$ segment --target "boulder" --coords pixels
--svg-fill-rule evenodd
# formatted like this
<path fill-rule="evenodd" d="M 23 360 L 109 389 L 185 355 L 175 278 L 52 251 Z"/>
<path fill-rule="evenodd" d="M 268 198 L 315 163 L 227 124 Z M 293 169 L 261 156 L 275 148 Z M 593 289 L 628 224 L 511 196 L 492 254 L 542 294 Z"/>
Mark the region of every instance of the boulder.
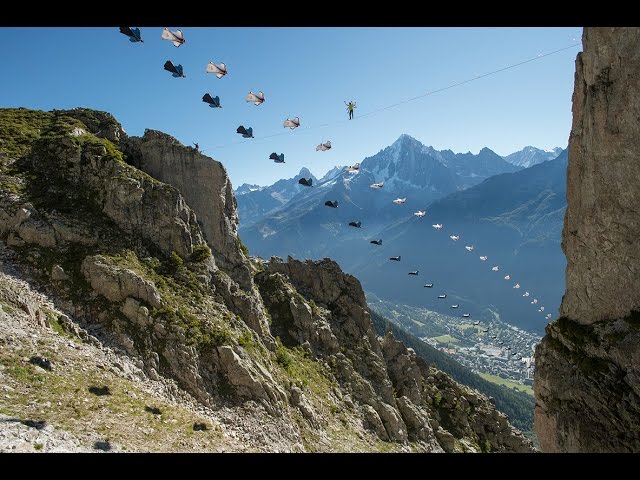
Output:
<path fill-rule="evenodd" d="M 145 279 L 131 270 L 121 267 L 109 265 L 102 256 L 89 256 L 85 258 L 82 264 L 81 270 L 87 281 L 90 283 L 93 290 L 114 302 L 120 302 L 130 297 L 144 301 L 149 305 L 156 308 L 160 308 L 162 304 L 160 296 L 153 282 Z"/>
<path fill-rule="evenodd" d="M 50 276 L 52 281 L 57 282 L 65 281 L 69 279 L 69 277 L 61 266 L 57 264 L 56 264 L 52 267 Z"/>

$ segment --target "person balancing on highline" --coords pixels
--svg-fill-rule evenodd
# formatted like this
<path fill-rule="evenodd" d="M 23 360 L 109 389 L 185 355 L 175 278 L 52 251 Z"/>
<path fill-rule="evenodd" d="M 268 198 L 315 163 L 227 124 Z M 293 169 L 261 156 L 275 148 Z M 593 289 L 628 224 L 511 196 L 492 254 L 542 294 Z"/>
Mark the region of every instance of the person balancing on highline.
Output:
<path fill-rule="evenodd" d="M 347 102 L 349 103 L 345 102 L 349 115 L 349 120 L 351 120 L 353 118 L 354 108 L 356 108 L 356 103 L 352 101 Z"/>

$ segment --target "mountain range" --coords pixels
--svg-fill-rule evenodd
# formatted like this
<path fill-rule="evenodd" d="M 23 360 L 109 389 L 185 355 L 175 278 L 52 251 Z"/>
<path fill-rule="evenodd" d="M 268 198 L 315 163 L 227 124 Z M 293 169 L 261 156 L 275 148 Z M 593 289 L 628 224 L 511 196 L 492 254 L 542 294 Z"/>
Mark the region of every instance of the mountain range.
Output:
<path fill-rule="evenodd" d="M 423 219 L 409 216 L 379 231 L 376 236 L 384 239 L 381 248 L 369 249 L 365 259 L 354 255 L 349 251 L 358 247 L 351 242 L 341 247 L 350 253 L 341 256 L 337 250 L 334 254 L 347 270 L 361 278 L 366 289 L 386 298 L 392 298 L 397 302 L 417 305 L 439 311 L 450 312 L 450 303 L 456 303 L 475 318 L 490 318 L 497 312 L 504 321 L 541 333 L 547 322 L 544 318 L 546 312 L 556 316 L 563 289 L 566 262 L 560 247 L 561 233 L 566 202 L 566 175 L 567 155 L 565 150 L 558 158 L 515 173 L 495 176 L 476 186 L 436 201 L 427 208 L 428 216 Z M 421 282 L 407 276 L 409 269 L 424 272 Z M 396 255 L 402 255 L 402 266 L 387 259 Z M 443 303 L 436 295 L 446 293 L 451 301 Z M 443 230 L 437 231 L 431 226 L 435 223 L 443 223 Z M 424 283 L 434 283 L 433 292 L 423 288 Z M 534 297 L 539 299 L 539 304 L 534 306 L 529 303 Z M 474 252 L 465 251 L 464 246 L 475 246 Z M 537 311 L 539 306 L 547 306 L 544 314 Z M 497 273 L 490 269 L 495 264 L 501 268 Z M 460 240 L 453 242 L 449 235 L 459 236 Z M 485 263 L 479 260 L 480 255 L 489 257 Z M 512 288 L 516 282 L 522 285 L 520 289 Z M 529 289 L 531 297 L 521 297 Z M 503 277 L 508 274 L 512 277 L 508 282 Z"/>
<path fill-rule="evenodd" d="M 354 175 L 342 170 L 331 170 L 311 189 L 297 185 L 298 176 L 238 197 L 240 231 L 253 246 L 255 238 L 265 243 L 257 250 L 263 252 L 278 246 L 279 251 L 304 256 L 316 257 L 329 254 L 334 240 L 354 234 L 347 226 L 350 221 L 360 221 L 367 226 L 367 231 L 383 228 L 398 218 L 398 207 L 391 202 L 398 196 L 410 198 L 406 207 L 424 208 L 433 201 L 478 183 L 494 174 L 517 171 L 522 168 L 510 164 L 489 149 L 482 149 L 478 155 L 466 154 L 455 154 L 449 150 L 439 151 L 423 145 L 408 135 L 402 135 L 393 144 L 361 162 L 359 174 Z M 330 212 L 323 204 L 328 200 L 337 200 L 340 208 Z M 297 193 L 283 203 L 283 191 Z M 383 189 L 373 189 L 369 185 L 385 181 Z M 316 241 L 306 242 L 306 236 L 312 236 Z M 307 170 L 302 176 L 310 174 Z"/>
<path fill-rule="evenodd" d="M 307 178 L 311 177 L 315 183 L 317 181 L 316 177 L 306 168 L 302 168 L 296 177 L 288 179 L 282 179 L 267 187 L 260 187 L 256 185 L 243 184 L 235 191 L 238 202 L 238 215 L 243 223 L 252 223 L 262 218 L 268 213 L 278 208 L 283 206 L 297 194 L 301 192 L 304 187 L 298 183 L 298 179 L 303 177 Z"/>
<path fill-rule="evenodd" d="M 495 260 L 519 282 L 553 307 L 559 305 L 565 262 L 559 245 L 565 204 L 566 150 L 553 161 L 547 160 L 528 168 L 513 165 L 486 147 L 477 154 L 456 154 L 449 150 L 439 151 L 425 145 L 404 134 L 393 144 L 361 162 L 359 173 L 351 174 L 343 170 L 324 177 L 314 187 L 299 191 L 284 204 L 263 215 L 253 213 L 251 223 L 240 215 L 240 234 L 252 252 L 267 257 L 271 255 L 317 258 L 330 257 L 337 260 L 345 270 L 358 276 L 366 290 L 384 298 L 430 308 L 448 310 L 449 306 L 435 300 L 435 291 L 426 295 L 422 283 L 433 282 L 478 318 L 501 314 L 504 320 L 540 332 L 544 316 L 511 288 L 513 282 L 496 282 L 504 276 L 491 271 L 488 264 Z M 527 147 L 509 156 L 513 162 L 538 161 L 546 152 Z M 243 212 L 258 196 L 256 191 L 238 196 L 239 211 Z M 409 270 L 419 270 L 425 282 L 405 275 Z M 463 250 L 464 242 L 474 243 L 478 250 L 471 253 Z M 286 191 L 277 183 L 260 191 Z M 338 208 L 332 209 L 323 205 L 326 200 L 338 201 Z M 412 213 L 427 209 L 427 217 L 418 219 Z M 397 205 L 391 201 L 398 197 L 407 198 L 406 204 Z M 402 255 L 402 263 L 389 262 L 388 257 Z M 432 223 L 444 223 L 443 231 L 437 232 L 432 227 Z M 452 234 L 461 235 L 461 241 L 455 243 L 448 238 Z M 349 227 L 351 221 L 362 221 L 362 228 Z M 371 245 L 368 241 L 382 238 L 382 246 Z M 369 185 L 383 181 L 383 189 L 373 189 Z M 489 255 L 489 262 L 480 262 L 478 255 Z M 256 212 L 265 210 L 249 206 Z M 285 182 L 298 182 L 296 177 Z"/>
<path fill-rule="evenodd" d="M 562 153 L 562 148 L 558 147 L 548 151 L 546 150 L 542 150 L 532 146 L 525 146 L 522 150 L 513 153 L 504 157 L 506 161 L 514 165 L 526 168 L 555 158 Z"/>

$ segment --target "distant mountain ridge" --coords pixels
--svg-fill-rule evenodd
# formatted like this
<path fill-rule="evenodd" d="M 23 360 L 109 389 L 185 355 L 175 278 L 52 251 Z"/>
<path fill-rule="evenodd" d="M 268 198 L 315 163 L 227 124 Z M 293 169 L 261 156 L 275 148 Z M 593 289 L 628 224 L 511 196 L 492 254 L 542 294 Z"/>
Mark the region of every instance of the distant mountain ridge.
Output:
<path fill-rule="evenodd" d="M 395 174 L 386 180 L 387 188 L 396 186 L 401 189 L 404 184 L 424 185 L 426 178 L 421 178 L 415 183 L 413 178 L 423 173 L 434 173 L 433 183 L 438 183 L 444 191 L 454 183 L 457 190 L 468 188 L 493 175 L 512 172 L 554 159 L 562 152 L 562 148 L 556 147 L 551 150 L 545 150 L 530 146 L 526 146 L 521 150 L 502 157 L 485 146 L 477 155 L 470 153 L 455 153 L 449 149 L 439 151 L 431 146 L 426 146 L 409 135 L 403 134 L 390 146 L 382 150 L 377 154 L 364 160 L 361 169 L 370 171 L 374 176 L 386 176 L 391 172 Z M 298 179 L 312 177 L 315 183 L 322 183 L 334 177 L 342 170 L 343 166 L 336 166 L 329 170 L 322 178 L 318 179 L 305 167 L 293 178 L 280 180 L 269 186 L 262 186 L 254 184 L 242 184 L 234 190 L 237 197 L 247 194 L 253 194 L 239 201 L 240 205 L 245 202 L 255 205 L 264 196 L 254 192 L 266 190 L 270 193 L 276 193 L 279 205 L 268 202 L 265 212 L 269 212 L 274 208 L 283 206 L 294 196 L 281 192 L 286 187 L 294 187 Z M 433 166 L 432 158 L 454 173 L 454 177 Z M 244 215 L 243 227 L 253 222 L 259 215 Z M 421 155 L 431 157 L 422 166 L 415 163 L 425 159 Z M 399 160 L 409 163 L 409 167 L 397 167 Z M 395 160 L 383 155 L 384 151 L 396 156 Z"/>
<path fill-rule="evenodd" d="M 318 179 L 304 166 L 296 176 L 288 179 L 282 179 L 269 186 L 262 187 L 255 185 L 244 184 L 235 190 L 238 207 L 238 213 L 239 219 L 242 224 L 249 224 L 261 218 L 273 210 L 283 206 L 297 194 L 305 187 L 297 183 L 301 177 L 312 178 L 315 184 Z"/>
<path fill-rule="evenodd" d="M 563 151 L 558 147 L 548 151 L 528 146 L 503 158 L 485 146 L 476 154 L 468 153 L 455 153 L 449 149 L 439 151 L 431 146 L 426 146 L 409 135 L 403 134 L 393 144 L 361 162 L 360 173 L 369 173 L 354 183 L 352 187 L 365 189 L 372 183 L 385 182 L 384 191 L 394 195 L 411 195 L 417 201 L 424 203 L 473 186 L 492 176 L 504 173 L 511 173 L 555 158 Z M 235 190 L 238 201 L 240 228 L 243 229 L 285 206 L 302 188 L 296 182 L 302 177 L 313 178 L 314 184 L 321 184 L 338 176 L 344 167 L 336 166 L 329 170 L 322 178 L 318 179 L 305 167 L 295 177 L 280 180 L 269 186 L 243 184 Z"/>
<path fill-rule="evenodd" d="M 552 160 L 562 153 L 563 149 L 559 147 L 556 147 L 549 151 L 545 150 L 542 150 L 532 146 L 527 146 L 520 150 L 504 157 L 506 161 L 514 165 L 526 168 L 533 166 L 546 161 Z"/>
<path fill-rule="evenodd" d="M 249 193 L 254 191 L 258 191 L 265 187 L 255 184 L 249 184 L 245 183 L 241 185 L 234 191 L 234 192 L 236 196 L 237 196 Z"/>
<path fill-rule="evenodd" d="M 268 187 L 242 194 L 237 197 L 241 231 L 263 238 L 275 235 L 270 241 L 289 241 L 281 238 L 300 230 L 303 217 L 317 214 L 327 230 L 338 231 L 339 225 L 332 223 L 331 219 L 348 222 L 357 218 L 365 224 L 381 226 L 397 217 L 398 211 L 391 201 L 398 196 L 410 198 L 406 208 L 424 208 L 428 203 L 481 182 L 492 175 L 520 170 L 486 147 L 476 155 L 470 153 L 456 154 L 449 150 L 439 151 L 424 145 L 409 135 L 403 134 L 392 145 L 361 161 L 358 175 L 351 175 L 341 167 L 332 168 L 319 182 L 306 168 L 293 178 L 279 181 Z M 303 176 L 312 176 L 317 187 L 301 196 L 297 195 L 303 188 L 296 181 Z M 325 218 L 323 205 L 326 200 L 338 200 L 340 204 L 339 214 Z M 370 185 L 384 180 L 384 187 L 379 190 L 370 189 Z"/>
<path fill-rule="evenodd" d="M 488 149 L 483 149 L 478 155 L 454 153 L 450 151 L 440 152 L 424 145 L 409 135 L 401 135 L 394 143 L 360 162 L 359 174 L 351 174 L 340 168 L 333 169 L 311 188 L 300 187 L 297 182 L 301 175 L 237 197 L 241 233 L 248 245 L 262 244 L 256 251 L 276 251 L 317 258 L 330 254 L 338 238 L 357 234 L 347 224 L 352 221 L 361 221 L 366 232 L 380 229 L 395 221 L 399 213 L 413 209 L 422 209 L 433 201 L 482 181 L 489 176 L 487 172 L 509 172 L 519 170 Z M 290 191 L 293 184 L 298 193 L 285 202 L 278 195 L 284 184 Z M 323 205 L 327 200 L 338 201 L 339 207 L 331 211 Z M 392 199 L 405 196 L 409 199 L 406 205 L 394 205 Z M 384 181 L 383 189 L 371 189 L 371 184 Z"/>

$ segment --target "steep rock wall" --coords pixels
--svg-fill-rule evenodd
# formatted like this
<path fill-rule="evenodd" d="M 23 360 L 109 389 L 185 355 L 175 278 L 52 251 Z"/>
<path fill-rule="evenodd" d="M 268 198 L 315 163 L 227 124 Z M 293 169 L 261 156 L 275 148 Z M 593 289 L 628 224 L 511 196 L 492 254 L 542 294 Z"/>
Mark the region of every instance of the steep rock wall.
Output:
<path fill-rule="evenodd" d="M 126 150 L 133 165 L 160 181 L 174 186 L 185 198 L 190 207 L 195 211 L 205 238 L 212 251 L 217 264 L 222 269 L 245 290 L 251 289 L 251 277 L 246 256 L 242 251 L 237 231 L 238 216 L 236 202 L 231 183 L 222 164 L 200 153 L 196 149 L 182 145 L 174 138 L 164 133 L 147 129 L 143 137 L 132 137 L 127 140 Z"/>
<path fill-rule="evenodd" d="M 573 98 L 573 123 L 570 139 L 567 184 L 567 206 L 563 234 L 562 246 L 567 258 L 566 292 L 561 307 L 561 314 L 583 324 L 621 317 L 640 307 L 640 289 L 636 284 L 640 279 L 640 189 L 638 181 L 640 172 L 640 28 L 584 28 L 584 50 L 576 60 L 575 88 Z"/>
<path fill-rule="evenodd" d="M 569 145 L 567 200 L 562 246 L 567 258 L 566 290 L 561 307 L 561 317 L 547 327 L 545 336 L 536 350 L 535 398 L 535 428 L 544 452 L 640 452 L 640 320 L 638 312 L 640 305 L 640 139 L 640 28 L 584 28 L 583 51 L 577 56 L 573 105 L 573 122 Z"/>

